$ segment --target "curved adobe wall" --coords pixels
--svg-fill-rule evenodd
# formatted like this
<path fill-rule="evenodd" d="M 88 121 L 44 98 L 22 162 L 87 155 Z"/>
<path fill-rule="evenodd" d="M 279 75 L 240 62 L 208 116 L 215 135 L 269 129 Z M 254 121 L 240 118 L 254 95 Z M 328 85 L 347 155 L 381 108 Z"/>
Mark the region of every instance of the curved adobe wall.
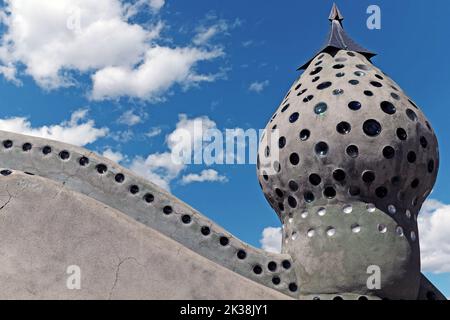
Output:
<path fill-rule="evenodd" d="M 283 254 L 272 254 L 252 247 L 236 238 L 175 197 L 151 183 L 136 176 L 131 172 L 108 160 L 84 149 L 49 140 L 0 131 L 0 168 L 4 168 L 1 173 L 6 176 L 9 170 L 18 170 L 60 182 L 67 188 L 86 195 L 126 214 L 140 222 L 160 232 L 205 257 L 243 276 L 291 296 L 295 295 L 298 287 L 290 256 Z"/>

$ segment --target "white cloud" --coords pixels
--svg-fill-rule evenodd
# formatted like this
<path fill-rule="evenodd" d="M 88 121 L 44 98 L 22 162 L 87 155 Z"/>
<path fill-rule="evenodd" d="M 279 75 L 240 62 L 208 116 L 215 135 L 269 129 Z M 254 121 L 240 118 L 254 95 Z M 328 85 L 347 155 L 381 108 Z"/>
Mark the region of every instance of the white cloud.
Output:
<path fill-rule="evenodd" d="M 158 127 L 154 127 L 152 128 L 145 134 L 148 138 L 152 138 L 157 136 L 161 134 L 162 130 L 162 129 Z"/>
<path fill-rule="evenodd" d="M 170 191 L 170 184 L 174 179 L 178 178 L 181 172 L 185 170 L 187 166 L 185 163 L 177 161 L 179 157 L 175 150 L 186 149 L 194 150 L 194 146 L 202 143 L 204 131 L 216 128 L 216 123 L 205 116 L 190 119 L 184 114 L 180 114 L 176 128 L 165 140 L 169 150 L 167 152 L 150 154 L 146 158 L 142 157 L 137 157 L 131 161 L 130 169 L 136 173 L 152 181 L 156 184 L 165 189 Z M 190 139 L 183 139 L 188 136 Z"/>
<path fill-rule="evenodd" d="M 166 1 L 160 0 L 139 0 L 133 3 L 117 0 L 60 0 L 56 1 L 40 0 L 4 0 L 5 4 L 0 12 L 2 25 L 5 29 L 0 46 L 0 72 L 6 79 L 19 83 L 23 73 L 33 78 L 39 86 L 45 89 L 52 89 L 74 85 L 76 77 L 81 74 L 90 75 L 93 87 L 90 97 L 97 100 L 118 98 L 124 96 L 128 96 L 147 100 L 158 99 L 175 84 L 180 84 L 185 88 L 206 81 L 213 81 L 218 77 L 208 74 L 198 74 L 195 70 L 196 65 L 202 61 L 213 60 L 223 54 L 221 50 L 215 49 L 211 51 L 188 46 L 171 48 L 157 45 L 164 23 L 159 21 L 144 26 L 127 20 L 145 5 L 154 11 L 160 10 Z"/>
<path fill-rule="evenodd" d="M 207 27 L 205 26 L 201 26 L 197 29 L 197 33 L 193 40 L 193 43 L 197 45 L 203 45 L 207 43 L 215 36 L 219 34 L 227 33 L 229 27 L 225 20 L 219 20 L 219 21 L 212 25 Z"/>
<path fill-rule="evenodd" d="M 216 170 L 210 169 L 206 169 L 208 170 L 204 170 L 199 174 L 193 174 L 193 173 L 185 175 L 182 178 L 182 184 L 188 184 L 196 182 L 224 182 L 228 181 L 227 177 L 224 176 L 219 174 Z"/>
<path fill-rule="evenodd" d="M 420 235 L 421 257 L 423 271 L 438 273 L 450 272 L 450 205 L 444 204 L 436 200 L 430 199 L 425 202 L 420 213 L 418 220 Z"/>
<path fill-rule="evenodd" d="M 125 3 L 123 7 L 126 13 L 125 15 L 128 19 L 134 16 L 141 11 L 145 10 L 146 8 L 150 8 L 151 11 L 155 13 L 159 12 L 160 9 L 164 6 L 165 2 L 165 0 L 137 0 L 133 3 Z"/>
<path fill-rule="evenodd" d="M 59 124 L 39 127 L 33 127 L 30 121 L 24 117 L 17 117 L 5 119 L 0 119 L 0 130 L 18 133 L 33 136 L 56 140 L 79 146 L 83 146 L 94 142 L 98 139 L 106 136 L 109 130 L 105 127 L 96 129 L 94 120 L 86 119 L 88 110 L 86 109 L 81 109 L 72 113 L 70 121 L 65 121 Z"/>
<path fill-rule="evenodd" d="M 260 93 L 269 85 L 269 81 L 267 80 L 260 82 L 255 82 L 251 83 L 249 87 L 249 91 L 254 91 L 252 92 Z"/>
<path fill-rule="evenodd" d="M 263 230 L 262 237 L 260 240 L 261 245 L 263 249 L 269 252 L 276 253 L 280 253 L 281 251 L 282 233 L 282 229 L 280 228 L 268 227 Z"/>
<path fill-rule="evenodd" d="M 128 96 L 148 100 L 156 100 L 174 84 L 179 84 L 185 87 L 201 82 L 210 82 L 216 79 L 216 75 L 207 75 L 197 74 L 194 69 L 195 65 L 200 61 L 207 61 L 218 57 L 223 54 L 221 50 L 207 51 L 194 48 L 173 48 L 155 46 L 147 50 L 143 63 L 137 68 L 122 66 L 111 66 L 98 71 L 92 77 L 93 85 L 92 98 L 95 100 L 101 100 L 107 98 L 117 98 L 123 96 Z"/>
<path fill-rule="evenodd" d="M 102 155 L 107 158 L 114 162 L 119 163 L 126 159 L 126 158 L 122 153 L 117 151 L 113 151 L 111 148 L 107 148 L 107 149 L 103 151 Z"/>
<path fill-rule="evenodd" d="M 138 124 L 141 123 L 146 116 L 146 114 L 141 115 L 135 114 L 133 110 L 128 110 L 121 115 L 117 121 L 118 121 L 118 123 L 127 125 L 128 126 L 133 126 Z"/>

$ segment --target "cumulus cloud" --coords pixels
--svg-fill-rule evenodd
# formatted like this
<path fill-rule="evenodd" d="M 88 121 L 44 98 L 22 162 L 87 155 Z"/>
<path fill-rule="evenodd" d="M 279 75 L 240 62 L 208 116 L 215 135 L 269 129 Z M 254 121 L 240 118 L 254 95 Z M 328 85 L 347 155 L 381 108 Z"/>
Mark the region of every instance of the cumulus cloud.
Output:
<path fill-rule="evenodd" d="M 420 235 L 421 257 L 423 271 L 438 273 L 450 272 L 450 205 L 435 200 L 431 199 L 425 202 L 420 213 L 418 220 Z"/>
<path fill-rule="evenodd" d="M 256 93 L 260 93 L 269 85 L 269 81 L 267 80 L 259 82 L 257 82 L 257 81 L 250 84 L 249 89 L 249 91 L 256 92 Z"/>
<path fill-rule="evenodd" d="M 161 134 L 162 130 L 160 127 L 154 127 L 149 129 L 145 135 L 146 136 L 149 138 L 152 138 L 157 136 Z"/>
<path fill-rule="evenodd" d="M 95 123 L 92 119 L 87 119 L 88 109 L 80 109 L 72 113 L 70 121 L 65 121 L 59 124 L 37 127 L 33 127 L 30 121 L 24 117 L 16 117 L 4 119 L 0 119 L 0 130 L 12 132 L 55 140 L 79 146 L 84 146 L 94 142 L 98 139 L 106 136 L 109 130 L 105 127 L 101 128 L 96 128 Z"/>
<path fill-rule="evenodd" d="M 117 98 L 123 96 L 129 96 L 146 100 L 156 100 L 174 84 L 179 84 L 185 87 L 185 88 L 200 82 L 210 82 L 216 79 L 218 75 L 213 75 L 197 74 L 194 69 L 197 62 L 210 60 L 220 56 L 224 53 L 219 49 L 211 51 L 207 51 L 195 48 L 172 48 L 155 46 L 147 50 L 143 63 L 136 68 L 127 66 L 113 66 L 104 68 L 96 72 L 92 77 L 93 84 L 92 97 L 95 100 L 101 100 L 107 98 Z"/>
<path fill-rule="evenodd" d="M 182 184 L 188 184 L 196 182 L 224 182 L 228 181 L 227 177 L 224 176 L 219 174 L 216 170 L 211 169 L 207 169 L 200 172 L 200 174 L 193 174 L 193 173 L 185 175 L 182 178 Z"/>
<path fill-rule="evenodd" d="M 107 149 L 103 151 L 102 155 L 107 158 L 117 163 L 123 162 L 122 161 L 126 158 L 122 153 L 118 151 L 114 151 L 110 148 L 107 148 Z"/>
<path fill-rule="evenodd" d="M 130 165 L 130 169 L 136 173 L 152 181 L 156 184 L 165 189 L 170 191 L 170 183 L 180 175 L 187 167 L 187 163 L 182 160 L 178 151 L 183 150 L 194 150 L 191 152 L 195 153 L 196 146 L 203 143 L 203 135 L 207 130 L 217 128 L 216 123 L 206 116 L 190 119 L 184 114 L 180 114 L 178 122 L 174 131 L 167 136 L 166 141 L 168 151 L 161 153 L 157 153 L 151 154 L 146 157 L 137 157 L 133 159 Z"/>
<path fill-rule="evenodd" d="M 24 74 L 32 77 L 39 86 L 48 90 L 75 85 L 77 75 L 90 75 L 92 80 L 92 90 L 90 97 L 97 100 L 118 98 L 124 96 L 150 100 L 159 98 L 175 84 L 181 84 L 185 88 L 202 82 L 215 80 L 214 75 L 196 73 L 195 68 L 199 62 L 212 60 L 223 54 L 221 50 L 215 49 L 210 51 L 189 46 L 185 47 L 175 47 L 159 46 L 160 34 L 165 24 L 158 20 L 142 25 L 130 22 L 129 18 L 145 6 L 156 12 L 163 7 L 165 0 L 139 0 L 131 3 L 119 0 L 60 0 L 56 1 L 40 0 L 5 0 L 0 13 L 2 26 L 5 30 L 0 43 L 0 73 L 8 80 L 20 83 L 20 77 Z"/>
<path fill-rule="evenodd" d="M 261 245 L 263 249 L 269 252 L 276 253 L 280 253 L 281 251 L 282 237 L 282 229 L 280 228 L 268 227 L 263 230 L 262 234 L 262 238 L 260 240 Z"/>
<path fill-rule="evenodd" d="M 136 114 L 133 110 L 128 110 L 121 115 L 117 121 L 119 122 L 117 123 L 123 124 L 129 126 L 133 126 L 143 122 L 143 118 L 147 117 L 146 116 L 146 114 L 140 115 Z"/>

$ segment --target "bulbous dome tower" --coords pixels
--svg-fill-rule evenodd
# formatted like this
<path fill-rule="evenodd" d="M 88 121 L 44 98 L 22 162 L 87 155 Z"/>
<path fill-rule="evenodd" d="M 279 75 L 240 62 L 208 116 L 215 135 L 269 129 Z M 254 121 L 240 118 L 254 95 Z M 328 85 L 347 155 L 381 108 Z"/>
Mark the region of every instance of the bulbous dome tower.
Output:
<path fill-rule="evenodd" d="M 342 15 L 334 4 L 330 17 L 331 30 L 325 46 L 316 56 L 301 68 L 305 71 L 294 83 L 268 124 L 258 154 L 258 177 L 265 196 L 283 223 L 283 251 L 292 255 L 295 269 L 300 278 L 299 296 L 306 299 L 328 294 L 369 295 L 394 299 L 415 299 L 419 290 L 420 274 L 420 256 L 417 218 L 422 204 L 433 188 L 438 170 L 439 160 L 437 139 L 429 122 L 421 110 L 401 89 L 398 85 L 369 61 L 374 55 L 351 40 L 342 28 Z M 381 286 L 374 288 L 367 283 L 374 266 L 380 270 Z"/>

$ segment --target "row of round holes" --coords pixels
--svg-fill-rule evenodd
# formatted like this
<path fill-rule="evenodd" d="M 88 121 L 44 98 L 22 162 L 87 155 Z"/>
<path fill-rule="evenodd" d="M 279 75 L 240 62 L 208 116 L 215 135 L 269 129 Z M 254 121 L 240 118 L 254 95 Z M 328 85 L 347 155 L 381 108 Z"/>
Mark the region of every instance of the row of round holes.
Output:
<path fill-rule="evenodd" d="M 330 238 L 335 236 L 337 232 L 336 227 L 330 226 L 325 230 L 327 235 Z M 358 224 L 352 224 L 351 229 L 352 233 L 356 234 L 360 234 L 362 227 Z M 379 233 L 383 234 L 387 233 L 388 229 L 386 225 L 382 224 L 378 224 L 377 229 Z M 395 228 L 395 232 L 400 238 L 405 236 L 403 227 L 398 226 Z M 313 238 L 316 234 L 316 229 L 312 228 L 307 230 L 306 235 L 309 238 Z M 294 241 L 298 239 L 298 232 L 294 231 L 291 235 L 290 239 Z M 416 233 L 411 230 L 410 237 L 413 242 L 416 241 Z M 286 243 L 288 240 L 286 238 Z"/>
<path fill-rule="evenodd" d="M 59 153 L 59 155 L 62 160 L 68 160 L 70 157 L 70 152 L 64 150 Z M 96 166 L 98 173 L 103 174 L 107 171 L 107 166 L 103 164 L 100 164 Z M 182 215 L 181 220 L 184 224 L 190 224 L 192 220 L 190 215 Z M 244 250 L 240 249 L 237 253 L 238 259 L 242 260 L 246 258 L 247 254 Z M 115 177 L 115 182 L 122 183 L 125 179 L 124 174 L 118 173 Z M 222 246 L 227 246 L 229 243 L 229 239 L 223 235 L 219 240 L 219 241 Z M 208 236 L 211 232 L 209 227 L 203 226 L 200 231 L 204 236 Z M 89 164 L 89 159 L 83 156 L 79 160 L 79 164 L 82 166 Z M 146 194 L 143 199 L 148 203 L 155 201 L 154 200 L 154 196 L 150 194 Z M 164 214 L 168 215 L 173 212 L 172 206 L 165 206 L 163 209 Z M 133 184 L 130 188 L 130 193 L 135 194 L 139 193 L 139 187 Z M 13 147 L 13 143 L 10 139 L 3 142 L 4 147 L 8 149 Z M 25 143 L 22 148 L 24 152 L 31 151 L 32 145 L 29 143 Z M 272 272 L 276 270 L 276 262 L 272 261 L 268 265 L 269 270 Z M 262 274 L 262 268 L 258 265 L 253 268 L 254 274 Z M 45 146 L 42 152 L 46 155 L 50 154 L 52 150 L 50 146 Z M 288 260 L 284 260 L 282 263 L 283 268 L 288 269 L 292 266 Z M 294 282 L 289 285 L 289 290 L 293 292 L 297 291 L 297 286 Z M 276 285 L 282 281 L 278 277 L 275 277 L 271 281 Z M 9 175 L 13 172 L 9 170 L 2 170 L 0 174 L 5 175 Z"/>

